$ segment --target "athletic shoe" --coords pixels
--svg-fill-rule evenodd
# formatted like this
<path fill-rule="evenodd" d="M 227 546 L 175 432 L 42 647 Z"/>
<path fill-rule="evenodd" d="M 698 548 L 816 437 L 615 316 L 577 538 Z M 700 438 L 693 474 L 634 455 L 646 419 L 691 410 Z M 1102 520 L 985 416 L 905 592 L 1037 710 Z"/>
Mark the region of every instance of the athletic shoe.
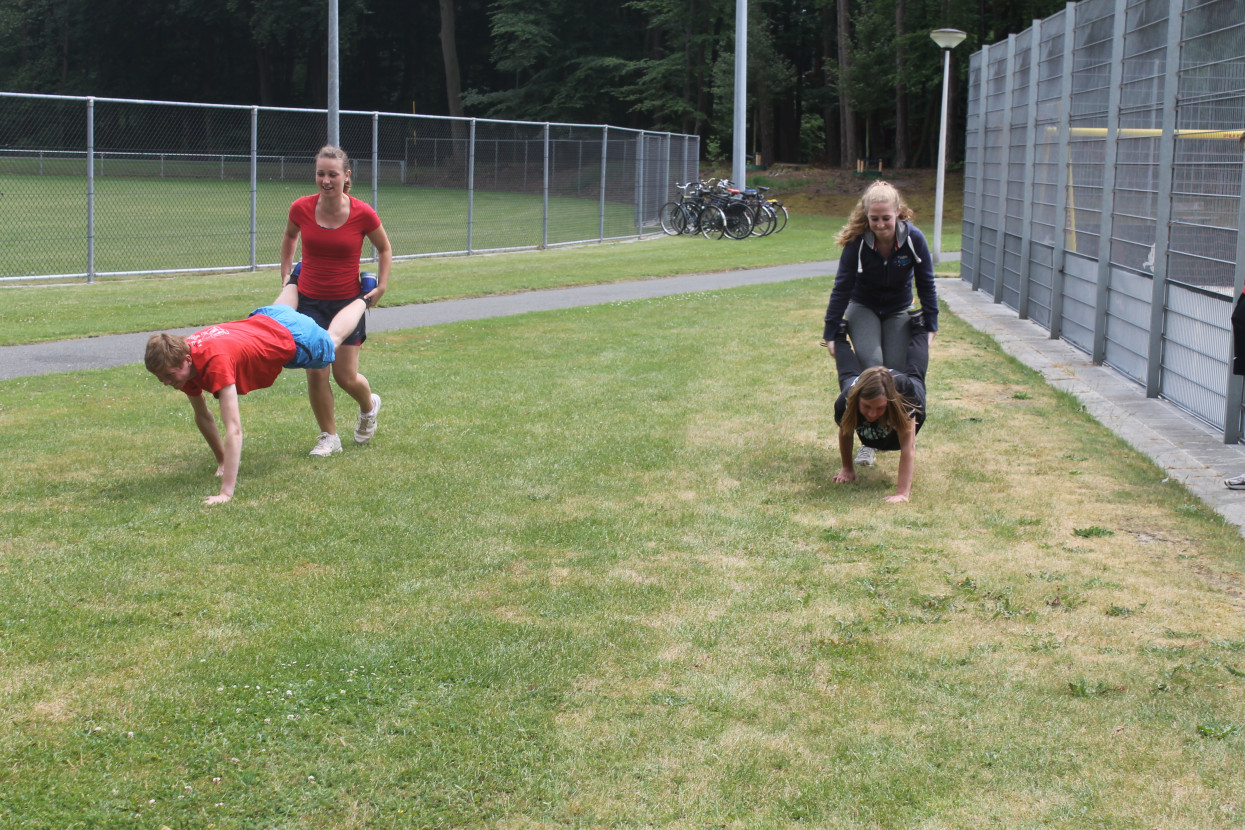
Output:
<path fill-rule="evenodd" d="M 1245 490 L 1245 473 L 1236 477 L 1225 480 L 1224 483 L 1228 488 L 1235 490 Z"/>
<path fill-rule="evenodd" d="M 364 444 L 371 440 L 377 429 L 377 423 L 378 415 L 381 404 L 381 397 L 373 392 L 371 396 L 372 410 L 368 413 L 359 413 L 354 438 L 356 444 Z"/>
<path fill-rule="evenodd" d="M 310 451 L 310 455 L 316 457 L 328 457 L 334 454 L 342 452 L 342 446 L 338 435 L 322 432 L 315 447 Z"/>
<path fill-rule="evenodd" d="M 862 444 L 857 452 L 854 463 L 858 466 L 873 466 L 876 458 L 876 449 Z"/>

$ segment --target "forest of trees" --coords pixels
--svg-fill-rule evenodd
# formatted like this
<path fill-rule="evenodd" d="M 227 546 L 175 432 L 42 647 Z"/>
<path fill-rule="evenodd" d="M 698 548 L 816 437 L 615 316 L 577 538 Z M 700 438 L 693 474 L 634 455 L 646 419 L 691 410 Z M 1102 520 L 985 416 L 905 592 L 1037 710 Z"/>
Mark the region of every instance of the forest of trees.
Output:
<path fill-rule="evenodd" d="M 734 0 L 340 0 L 340 108 L 537 121 L 597 123 L 698 134 L 707 156 L 730 152 L 733 114 Z M 964 29 L 969 39 L 953 52 L 953 112 L 957 112 L 968 58 L 974 51 L 1064 7 L 1063 0 L 749 0 L 747 146 L 769 162 L 817 162 L 853 167 L 858 157 L 883 157 L 889 167 L 934 166 L 943 60 L 927 33 L 940 26 Z M 278 106 L 324 107 L 327 99 L 327 2 L 316 0 L 0 0 L 0 91 Z M 953 137 L 949 158 L 954 163 L 960 151 Z"/>

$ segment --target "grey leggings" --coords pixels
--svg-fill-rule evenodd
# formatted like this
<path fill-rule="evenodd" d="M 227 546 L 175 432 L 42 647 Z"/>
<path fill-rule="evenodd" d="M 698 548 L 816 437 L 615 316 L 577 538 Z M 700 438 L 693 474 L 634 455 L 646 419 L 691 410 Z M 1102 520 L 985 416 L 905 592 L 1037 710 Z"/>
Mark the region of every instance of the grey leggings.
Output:
<path fill-rule="evenodd" d="M 901 372 L 906 364 L 909 335 L 907 309 L 881 316 L 861 304 L 851 301 L 844 312 L 848 334 L 862 369 L 882 365 Z"/>

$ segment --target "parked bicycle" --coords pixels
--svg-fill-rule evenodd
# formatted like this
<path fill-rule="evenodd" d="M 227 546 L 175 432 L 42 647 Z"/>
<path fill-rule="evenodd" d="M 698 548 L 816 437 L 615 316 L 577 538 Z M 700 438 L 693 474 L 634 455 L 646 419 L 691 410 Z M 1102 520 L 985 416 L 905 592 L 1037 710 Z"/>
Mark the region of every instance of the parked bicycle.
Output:
<path fill-rule="evenodd" d="M 659 218 L 663 231 L 670 235 L 699 234 L 712 239 L 724 238 L 744 239 L 750 236 L 765 236 L 782 230 L 787 225 L 788 215 L 780 200 L 764 197 L 770 189 L 765 187 L 743 190 L 737 189 L 729 179 L 710 178 L 699 182 L 675 183 L 680 192 L 679 200 L 665 203 L 659 211 Z"/>

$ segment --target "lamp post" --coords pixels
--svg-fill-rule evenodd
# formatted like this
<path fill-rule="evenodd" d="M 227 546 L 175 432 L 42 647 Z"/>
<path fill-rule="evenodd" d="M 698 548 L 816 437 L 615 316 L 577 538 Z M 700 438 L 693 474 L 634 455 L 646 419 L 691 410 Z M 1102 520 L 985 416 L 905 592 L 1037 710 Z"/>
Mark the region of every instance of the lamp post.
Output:
<path fill-rule="evenodd" d="M 339 52 L 339 27 L 338 0 L 328 0 L 328 31 L 327 54 L 328 73 L 327 84 L 327 143 L 334 146 L 340 146 L 339 102 L 340 75 Z"/>
<path fill-rule="evenodd" d="M 966 38 L 966 33 L 958 29 L 943 28 L 931 31 L 931 37 L 944 52 L 944 63 L 942 101 L 936 181 L 936 196 L 932 254 L 935 264 L 941 260 L 942 224 L 945 178 L 945 168 L 948 121 L 948 103 L 950 52 Z"/>

